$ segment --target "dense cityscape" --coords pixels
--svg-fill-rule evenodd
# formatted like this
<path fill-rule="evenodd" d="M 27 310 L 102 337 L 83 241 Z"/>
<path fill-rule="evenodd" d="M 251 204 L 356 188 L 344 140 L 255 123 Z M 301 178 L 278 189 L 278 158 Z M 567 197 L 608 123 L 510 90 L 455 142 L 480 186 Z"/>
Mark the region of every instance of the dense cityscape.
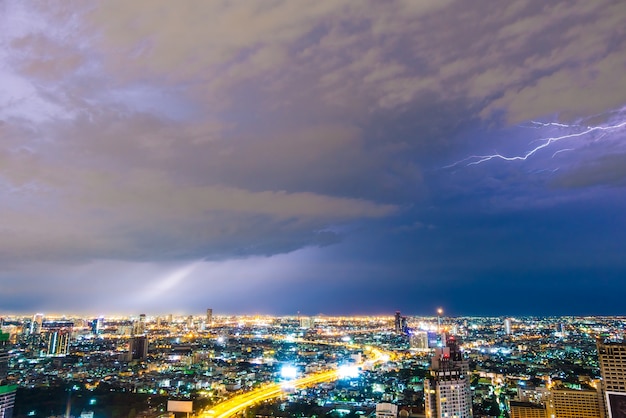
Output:
<path fill-rule="evenodd" d="M 620 417 L 619 401 L 626 398 L 626 344 L 622 344 L 626 317 L 446 317 L 441 309 L 434 317 L 393 316 L 361 317 L 294 316 L 290 317 L 248 316 L 218 316 L 209 308 L 205 315 L 110 317 L 86 318 L 36 314 L 30 317 L 6 315 L 2 318 L 0 340 L 0 409 L 5 417 L 150 418 L 179 416 L 210 417 L 440 417 L 579 417 Z"/>

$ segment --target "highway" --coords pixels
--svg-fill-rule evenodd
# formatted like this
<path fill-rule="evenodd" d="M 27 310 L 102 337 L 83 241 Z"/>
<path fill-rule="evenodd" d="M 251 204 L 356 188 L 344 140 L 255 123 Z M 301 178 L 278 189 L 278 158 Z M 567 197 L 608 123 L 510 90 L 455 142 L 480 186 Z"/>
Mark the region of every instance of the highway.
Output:
<path fill-rule="evenodd" d="M 261 387 L 252 391 L 235 396 L 220 403 L 214 406 L 209 410 L 200 414 L 199 417 L 204 418 L 225 418 L 230 417 L 238 413 L 251 406 L 267 400 L 278 398 L 285 393 L 285 389 L 280 384 L 272 383 Z M 289 387 L 302 388 L 336 380 L 339 378 L 339 370 L 335 369 L 312 374 L 288 382 Z M 373 357 L 365 363 L 373 364 L 386 361 L 390 356 L 378 349 L 368 347 L 368 351 Z"/>
<path fill-rule="evenodd" d="M 249 392 L 234 397 L 214 406 L 208 411 L 200 415 L 201 417 L 212 418 L 224 418 L 229 417 L 243 410 L 248 407 L 259 403 L 263 401 L 280 397 L 285 391 L 283 387 L 279 384 L 270 384 Z M 335 380 L 340 376 L 338 370 L 331 370 L 306 376 L 289 382 L 290 387 L 301 388 Z"/>

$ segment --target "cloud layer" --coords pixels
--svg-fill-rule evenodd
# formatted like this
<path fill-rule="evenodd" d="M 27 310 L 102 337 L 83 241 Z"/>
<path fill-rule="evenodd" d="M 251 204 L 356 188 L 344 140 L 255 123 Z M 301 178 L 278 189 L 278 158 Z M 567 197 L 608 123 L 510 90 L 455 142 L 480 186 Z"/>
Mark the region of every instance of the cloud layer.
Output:
<path fill-rule="evenodd" d="M 432 1 L 357 2 L 343 1 L 300 3 L 285 1 L 251 2 L 120 1 L 96 3 L 70 2 L 26 3 L 8 0 L 0 5 L 0 162 L 1 225 L 0 260 L 7 268 L 3 281 L 22 276 L 25 283 L 43 279 L 29 268 L 34 261 L 49 263 L 58 271 L 95 262 L 144 263 L 186 263 L 204 259 L 227 263 L 247 257 L 283 255 L 305 248 L 331 246 L 362 233 L 372 237 L 369 246 L 394 247 L 396 242 L 382 231 L 400 231 L 418 242 L 464 212 L 470 217 L 533 208 L 552 208 L 595 198 L 603 187 L 623 187 L 624 129 L 562 143 L 516 167 L 500 163 L 470 168 L 452 163 L 468 156 L 494 152 L 524 153 L 544 138 L 576 132 L 578 128 L 619 122 L 625 114 L 626 90 L 622 87 L 626 65 L 626 3 L 610 1 L 546 2 L 530 0 L 495 6 L 492 2 Z M 438 244 L 462 263 L 463 257 L 452 236 Z M 569 126 L 531 125 L 531 119 L 564 123 Z M 137 283 L 150 283 L 155 274 L 138 274 Z M 359 272 L 359 255 L 348 264 Z"/>

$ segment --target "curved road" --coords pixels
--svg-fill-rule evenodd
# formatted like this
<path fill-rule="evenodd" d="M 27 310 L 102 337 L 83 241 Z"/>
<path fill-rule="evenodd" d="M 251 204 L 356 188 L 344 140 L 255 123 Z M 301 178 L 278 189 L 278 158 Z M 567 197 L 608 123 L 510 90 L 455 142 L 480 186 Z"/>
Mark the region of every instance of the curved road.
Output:
<path fill-rule="evenodd" d="M 279 384 L 273 383 L 249 392 L 235 396 L 212 407 L 209 411 L 201 413 L 199 416 L 205 418 L 225 418 L 230 417 L 242 411 L 246 408 L 264 401 L 277 398 L 281 396 L 285 393 L 284 388 Z M 337 380 L 339 377 L 339 371 L 334 369 L 328 371 L 312 374 L 289 382 L 290 387 L 300 388 L 320 384 L 326 382 Z M 389 355 L 375 348 L 372 348 L 368 350 L 373 354 L 373 358 L 365 362 L 372 364 L 385 361 L 389 358 Z"/>

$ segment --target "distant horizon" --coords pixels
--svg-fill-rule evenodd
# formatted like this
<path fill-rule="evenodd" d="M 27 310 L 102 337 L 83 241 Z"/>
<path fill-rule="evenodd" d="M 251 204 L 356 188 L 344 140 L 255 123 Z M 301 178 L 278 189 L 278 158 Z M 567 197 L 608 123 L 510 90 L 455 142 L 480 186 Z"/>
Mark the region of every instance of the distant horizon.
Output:
<path fill-rule="evenodd" d="M 118 317 L 122 318 L 134 318 L 144 314 L 148 317 L 166 317 L 170 315 L 177 318 L 192 316 L 195 317 L 206 317 L 206 312 L 192 313 L 191 312 L 185 313 L 176 312 L 160 313 L 142 312 L 134 313 L 102 313 L 98 314 L 84 313 L 57 313 L 35 311 L 31 312 L 4 312 L 0 313 L 0 318 L 11 317 L 31 317 L 37 314 L 42 314 L 46 317 L 57 318 L 70 318 L 74 317 L 95 318 L 101 317 L 106 318 Z M 329 314 L 325 313 L 309 314 L 304 313 L 296 314 L 242 313 L 233 313 L 213 312 L 213 318 L 242 317 L 294 318 L 303 317 L 351 318 L 393 318 L 396 310 L 387 313 L 375 314 Z M 483 315 L 462 314 L 458 315 L 445 315 L 445 313 L 440 317 L 443 319 L 450 318 L 454 319 L 471 318 L 515 319 L 534 318 L 626 318 L 626 314 L 565 314 L 561 315 L 521 314 Z M 400 311 L 402 316 L 413 318 L 426 318 L 436 320 L 438 314 L 417 314 Z"/>

